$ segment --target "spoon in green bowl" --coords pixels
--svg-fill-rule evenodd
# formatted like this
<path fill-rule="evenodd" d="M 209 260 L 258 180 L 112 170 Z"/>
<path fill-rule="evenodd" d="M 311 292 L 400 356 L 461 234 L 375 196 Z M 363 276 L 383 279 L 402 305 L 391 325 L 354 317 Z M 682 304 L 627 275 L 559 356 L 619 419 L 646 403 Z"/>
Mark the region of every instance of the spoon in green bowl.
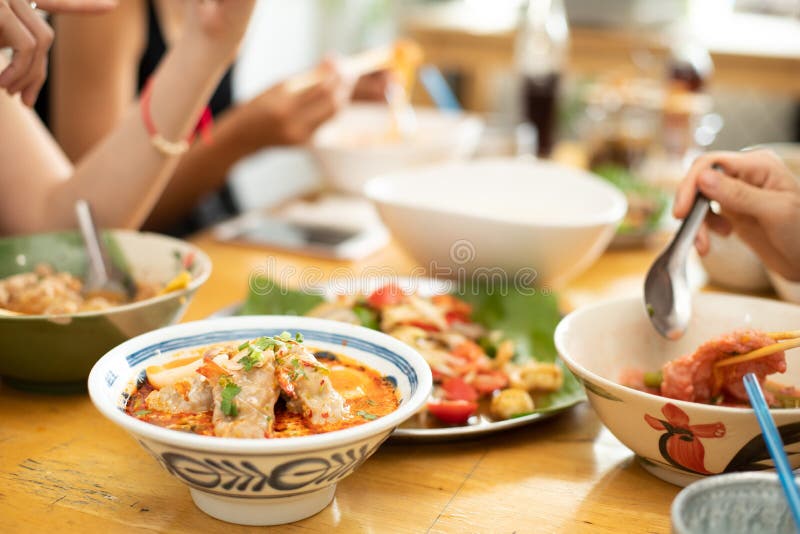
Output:
<path fill-rule="evenodd" d="M 88 202 L 82 199 L 75 202 L 75 210 L 84 244 L 88 262 L 88 269 L 84 281 L 82 292 L 84 296 L 95 295 L 123 295 L 122 301 L 130 301 L 135 297 L 136 288 L 131 278 L 113 263 L 95 224 Z"/>

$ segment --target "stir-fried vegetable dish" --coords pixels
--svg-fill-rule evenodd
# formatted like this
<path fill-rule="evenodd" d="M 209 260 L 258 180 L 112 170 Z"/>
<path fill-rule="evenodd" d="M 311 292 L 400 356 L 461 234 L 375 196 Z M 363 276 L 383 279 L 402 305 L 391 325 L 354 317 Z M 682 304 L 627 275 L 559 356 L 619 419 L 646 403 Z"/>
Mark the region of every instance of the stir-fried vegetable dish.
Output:
<path fill-rule="evenodd" d="M 531 361 L 522 364 L 515 363 L 517 350 L 513 341 L 505 337 L 502 331 L 491 331 L 471 319 L 472 309 L 468 303 L 450 294 L 435 295 L 428 297 L 406 292 L 391 283 L 367 295 L 345 295 L 332 302 L 324 302 L 311 311 L 309 315 L 358 324 L 382 331 L 406 343 L 415 349 L 426 359 L 433 373 L 435 387 L 426 411 L 443 424 L 463 425 L 485 405 L 493 420 L 503 420 L 531 413 L 535 410 L 534 396 L 538 392 L 552 392 L 560 389 L 563 383 L 562 368 L 556 364 Z"/>

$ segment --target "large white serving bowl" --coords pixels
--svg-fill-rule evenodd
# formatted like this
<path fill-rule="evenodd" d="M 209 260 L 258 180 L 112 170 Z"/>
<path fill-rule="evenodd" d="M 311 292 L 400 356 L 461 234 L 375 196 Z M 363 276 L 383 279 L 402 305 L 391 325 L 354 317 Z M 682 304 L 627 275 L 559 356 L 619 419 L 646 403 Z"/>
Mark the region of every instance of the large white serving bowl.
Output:
<path fill-rule="evenodd" d="M 316 132 L 312 141 L 312 151 L 321 167 L 324 180 L 334 189 L 345 192 L 360 195 L 367 180 L 379 174 L 434 163 L 465 159 L 471 156 L 477 147 L 483 128 L 483 122 L 476 116 L 458 112 L 451 112 L 427 108 L 415 108 L 418 130 L 413 136 L 403 140 L 387 140 L 392 126 L 391 116 L 387 106 L 374 104 L 354 104 L 341 112 L 333 119 L 325 124 Z"/>
<path fill-rule="evenodd" d="M 567 281 L 589 267 L 607 247 L 628 207 L 624 195 L 613 186 L 588 172 L 531 158 L 499 158 L 432 166 L 390 174 L 370 180 L 365 189 L 367 197 L 376 203 L 381 216 L 395 238 L 435 277 L 474 275 L 495 277 L 501 272 L 517 282 L 556 285 Z"/>
<path fill-rule="evenodd" d="M 618 383 L 622 371 L 629 367 L 655 372 L 669 360 L 694 351 L 700 344 L 720 334 L 743 328 L 754 328 L 769 331 L 794 330 L 800 322 L 800 307 L 774 300 L 719 294 L 699 294 L 694 297 L 692 318 L 685 336 L 676 342 L 659 336 L 651 325 L 641 297 L 612 300 L 579 309 L 562 320 L 555 333 L 556 347 L 569 368 L 584 384 L 588 399 L 602 421 L 619 440 L 637 454 L 643 467 L 661 479 L 682 486 L 709 475 L 739 471 L 764 469 L 772 466 L 752 409 L 724 407 L 674 400 L 625 387 Z M 771 412 L 781 432 L 793 469 L 800 466 L 800 409 L 775 409 Z M 789 385 L 800 385 L 800 362 L 796 353 L 787 354 L 788 373 L 774 377 L 777 381 Z"/>
<path fill-rule="evenodd" d="M 289 316 L 250 316 L 198 321 L 160 329 L 134 338 L 120 345 L 101 358 L 91 371 L 88 382 L 91 399 L 101 413 L 128 432 L 172 475 L 188 486 L 195 504 L 211 516 L 233 523 L 252 525 L 270 525 L 287 523 L 309 517 L 326 507 L 333 499 L 336 483 L 350 474 L 370 456 L 398 425 L 417 411 L 429 396 L 432 386 L 431 368 L 418 353 L 398 340 L 376 331 L 335 321 Z M 307 346 L 344 355 L 365 364 L 395 382 L 400 405 L 393 413 L 358 426 L 319 435 L 274 439 L 243 439 L 202 436 L 155 426 L 127 415 L 123 410 L 127 396 L 150 362 L 174 351 L 230 340 L 243 340 L 265 335 L 276 335 L 283 331 L 303 332 Z"/>

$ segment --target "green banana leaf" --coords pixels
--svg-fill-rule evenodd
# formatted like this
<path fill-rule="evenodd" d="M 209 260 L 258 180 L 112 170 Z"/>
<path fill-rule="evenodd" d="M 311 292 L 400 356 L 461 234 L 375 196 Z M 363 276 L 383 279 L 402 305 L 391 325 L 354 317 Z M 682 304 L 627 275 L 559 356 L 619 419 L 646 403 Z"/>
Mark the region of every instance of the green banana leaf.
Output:
<path fill-rule="evenodd" d="M 535 397 L 537 412 L 546 412 L 566 408 L 585 399 L 582 387 L 575 377 L 558 358 L 553 338 L 555 329 L 561 317 L 555 295 L 536 290 L 519 291 L 513 288 L 500 288 L 492 292 L 485 283 L 459 287 L 453 294 L 473 305 L 473 319 L 491 330 L 501 330 L 505 337 L 514 340 L 517 349 L 516 360 L 520 364 L 531 359 L 544 362 L 559 362 L 564 372 L 564 383 L 561 389 L 552 393 Z M 262 279 L 250 284 L 251 288 L 272 288 L 268 291 L 251 289 L 244 304 L 237 314 L 244 315 L 278 314 L 293 315 L 303 315 L 325 300 L 322 296 L 282 288 L 268 280 Z"/>

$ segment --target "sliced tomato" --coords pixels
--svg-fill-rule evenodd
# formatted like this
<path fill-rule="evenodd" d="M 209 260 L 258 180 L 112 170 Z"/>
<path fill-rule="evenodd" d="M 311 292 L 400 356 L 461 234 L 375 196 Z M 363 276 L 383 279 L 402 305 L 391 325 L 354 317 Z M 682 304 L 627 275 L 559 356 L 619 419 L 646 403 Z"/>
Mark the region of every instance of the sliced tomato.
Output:
<path fill-rule="evenodd" d="M 467 340 L 457 346 L 452 350 L 452 354 L 457 357 L 463 358 L 469 361 L 473 361 L 479 359 L 484 353 L 483 349 L 473 341 Z"/>
<path fill-rule="evenodd" d="M 366 298 L 367 302 L 372 308 L 380 309 L 386 306 L 399 304 L 405 296 L 405 294 L 399 286 L 390 283 L 376 290 Z"/>
<path fill-rule="evenodd" d="M 436 295 L 431 298 L 433 304 L 448 311 L 457 313 L 464 317 L 469 318 L 472 312 L 472 306 L 468 303 L 449 294 L 443 294 L 439 295 Z"/>
<path fill-rule="evenodd" d="M 479 396 L 477 390 L 471 385 L 467 383 L 460 377 L 452 377 L 445 379 L 442 383 L 442 387 L 445 393 L 446 400 L 455 400 L 476 401 Z"/>
<path fill-rule="evenodd" d="M 465 323 L 470 321 L 469 317 L 460 312 L 456 311 L 447 311 L 445 314 L 445 319 L 448 325 L 450 325 L 456 322 L 461 322 Z"/>
<path fill-rule="evenodd" d="M 509 382 L 507 375 L 501 371 L 490 371 L 486 372 L 482 372 L 476 375 L 472 382 L 472 386 L 482 395 L 488 395 L 497 390 L 505 388 Z"/>
<path fill-rule="evenodd" d="M 421 321 L 408 321 L 404 323 L 421 329 L 430 332 L 437 332 L 441 329 L 432 324 Z"/>
<path fill-rule="evenodd" d="M 478 406 L 476 402 L 461 400 L 430 400 L 427 405 L 429 412 L 435 417 L 444 423 L 453 425 L 464 424 L 477 410 Z"/>

